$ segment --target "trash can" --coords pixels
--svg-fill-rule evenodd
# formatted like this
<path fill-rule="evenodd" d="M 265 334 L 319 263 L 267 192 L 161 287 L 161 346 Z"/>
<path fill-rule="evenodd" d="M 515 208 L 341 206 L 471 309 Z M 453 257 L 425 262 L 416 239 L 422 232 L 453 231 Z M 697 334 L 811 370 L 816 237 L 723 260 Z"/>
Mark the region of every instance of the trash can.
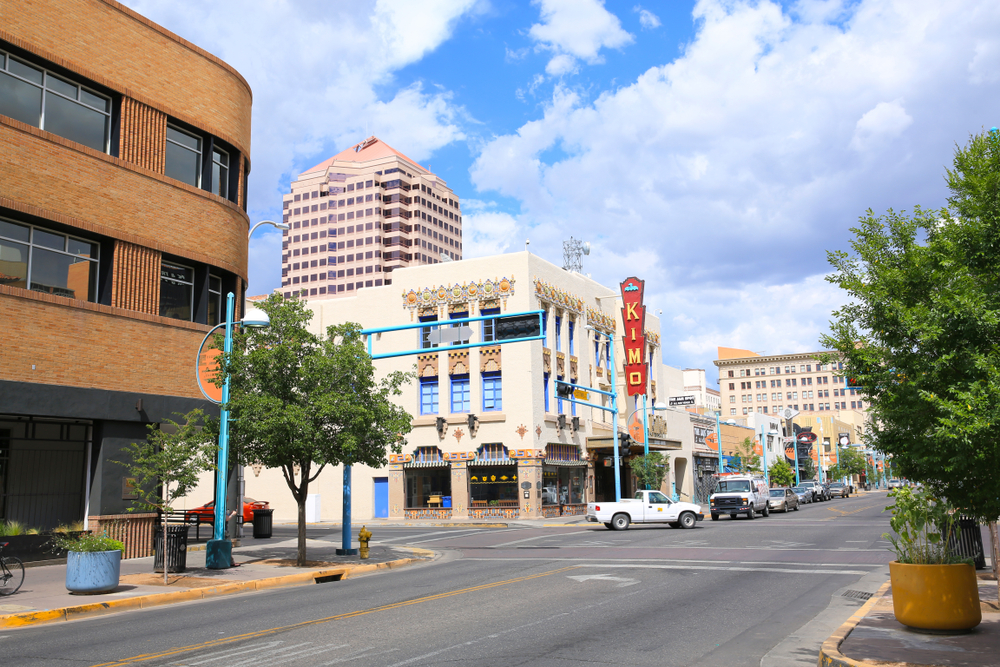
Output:
<path fill-rule="evenodd" d="M 452 497 L 450 496 L 443 496 L 442 499 L 442 507 L 445 508 L 451 508 L 452 506 Z"/>
<path fill-rule="evenodd" d="M 186 571 L 186 562 L 188 534 L 190 526 L 186 524 L 167 525 L 166 557 L 168 573 L 178 573 Z M 164 572 L 164 550 L 162 526 L 157 525 L 154 532 L 154 572 Z"/>
<path fill-rule="evenodd" d="M 957 535 L 953 531 L 949 537 L 951 551 L 965 558 L 973 559 L 977 570 L 985 569 L 986 565 L 981 529 L 977 521 L 973 518 L 961 515 L 957 521 L 959 530 Z"/>
<path fill-rule="evenodd" d="M 256 539 L 272 537 L 272 519 L 273 509 L 253 509 L 253 537 Z"/>

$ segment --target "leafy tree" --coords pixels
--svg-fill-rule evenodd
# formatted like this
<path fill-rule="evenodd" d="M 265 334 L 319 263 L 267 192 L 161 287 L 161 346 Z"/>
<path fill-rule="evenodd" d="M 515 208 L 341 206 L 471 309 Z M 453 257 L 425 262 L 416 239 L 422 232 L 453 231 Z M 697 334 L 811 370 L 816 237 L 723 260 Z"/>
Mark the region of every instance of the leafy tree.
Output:
<path fill-rule="evenodd" d="M 791 466 L 782 458 L 769 466 L 768 471 L 770 482 L 778 486 L 791 486 L 795 480 L 795 473 Z"/>
<path fill-rule="evenodd" d="M 870 445 L 891 456 L 895 473 L 922 483 L 968 515 L 990 522 L 995 555 L 998 551 L 995 522 L 1000 513 L 1000 438 L 995 437 L 1000 417 L 1000 160 L 1000 133 L 993 130 L 971 136 L 965 147 L 958 147 L 946 178 L 950 194 L 946 209 L 924 211 L 918 207 L 909 216 L 889 210 L 883 217 L 868 211 L 853 231 L 852 252 L 831 252 L 828 256 L 836 271 L 828 279 L 845 290 L 851 301 L 836 312 L 830 333 L 820 340 L 825 347 L 835 349 L 843 359 L 846 371 L 871 404 Z"/>
<path fill-rule="evenodd" d="M 669 459 L 660 452 L 649 452 L 649 453 L 632 459 L 630 465 L 638 484 L 644 488 L 657 490 L 661 488 L 665 475 L 670 469 Z"/>
<path fill-rule="evenodd" d="M 411 427 L 411 415 L 392 401 L 412 375 L 396 371 L 379 380 L 362 340 L 359 324 L 349 323 L 328 327 L 325 337 L 312 334 L 306 327 L 313 315 L 301 301 L 274 294 L 258 306 L 270 316 L 270 327 L 240 331 L 234 337 L 233 353 L 223 360 L 223 371 L 231 374 L 230 400 L 227 406 L 231 411 L 231 458 L 244 465 L 258 464 L 280 469 L 298 507 L 298 566 L 306 565 L 305 505 L 310 485 L 327 465 L 362 464 L 377 468 L 386 466 L 388 451 L 399 452 Z"/>
<path fill-rule="evenodd" d="M 736 463 L 739 472 L 751 474 L 762 474 L 761 461 L 761 457 L 755 453 L 755 447 L 754 440 L 747 436 L 742 442 L 736 445 L 735 452 L 737 456 Z"/>
<path fill-rule="evenodd" d="M 838 463 L 828 469 L 829 479 L 852 478 L 856 475 L 860 476 L 865 473 L 866 467 L 866 461 L 864 456 L 861 452 L 854 448 L 846 447 L 838 448 Z"/>
<path fill-rule="evenodd" d="M 206 418 L 201 409 L 194 409 L 186 414 L 174 413 L 181 418 L 179 422 L 168 418 L 159 424 L 149 424 L 146 441 L 130 443 L 123 451 L 128 453 L 128 462 L 115 461 L 126 468 L 135 479 L 132 488 L 139 497 L 127 511 L 138 509 L 160 512 L 161 516 L 165 551 L 168 520 L 168 513 L 173 511 L 172 505 L 175 500 L 184 496 L 198 484 L 199 474 L 216 466 L 217 445 L 213 436 L 215 424 L 210 419 L 206 429 Z M 168 567 L 164 566 L 164 580 L 166 584 Z"/>
<path fill-rule="evenodd" d="M 816 467 L 811 458 L 809 457 L 800 457 L 799 464 L 800 480 L 811 480 L 815 478 L 817 473 Z"/>

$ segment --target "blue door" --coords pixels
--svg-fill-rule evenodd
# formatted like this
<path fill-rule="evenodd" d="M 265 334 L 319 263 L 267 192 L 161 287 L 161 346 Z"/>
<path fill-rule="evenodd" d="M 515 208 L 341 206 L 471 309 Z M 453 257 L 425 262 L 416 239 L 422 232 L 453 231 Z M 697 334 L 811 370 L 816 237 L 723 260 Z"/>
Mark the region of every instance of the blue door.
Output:
<path fill-rule="evenodd" d="M 389 514 L 389 486 L 387 477 L 377 477 L 373 478 L 374 486 L 374 518 L 388 518 Z"/>

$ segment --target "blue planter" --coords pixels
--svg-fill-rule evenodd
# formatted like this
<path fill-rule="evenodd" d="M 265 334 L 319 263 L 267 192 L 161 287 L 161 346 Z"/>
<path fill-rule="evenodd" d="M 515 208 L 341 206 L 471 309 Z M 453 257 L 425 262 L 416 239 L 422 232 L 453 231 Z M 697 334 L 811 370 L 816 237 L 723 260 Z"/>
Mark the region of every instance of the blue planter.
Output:
<path fill-rule="evenodd" d="M 72 593 L 90 594 L 111 592 L 119 585 L 120 569 L 122 552 L 118 550 L 98 552 L 67 552 L 66 588 Z"/>

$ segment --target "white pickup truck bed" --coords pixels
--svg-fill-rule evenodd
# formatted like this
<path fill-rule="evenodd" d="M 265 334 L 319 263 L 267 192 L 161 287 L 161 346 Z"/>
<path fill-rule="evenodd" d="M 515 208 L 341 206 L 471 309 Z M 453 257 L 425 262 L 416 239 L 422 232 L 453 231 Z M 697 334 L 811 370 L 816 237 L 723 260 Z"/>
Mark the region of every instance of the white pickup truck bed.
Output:
<path fill-rule="evenodd" d="M 704 519 L 704 515 L 699 506 L 691 503 L 672 501 L 659 491 L 642 490 L 636 493 L 637 498 L 623 499 L 619 502 L 610 502 L 588 503 L 586 517 L 587 521 L 603 523 L 608 529 L 625 530 L 632 523 L 665 523 L 673 527 L 693 528 L 697 522 Z"/>

